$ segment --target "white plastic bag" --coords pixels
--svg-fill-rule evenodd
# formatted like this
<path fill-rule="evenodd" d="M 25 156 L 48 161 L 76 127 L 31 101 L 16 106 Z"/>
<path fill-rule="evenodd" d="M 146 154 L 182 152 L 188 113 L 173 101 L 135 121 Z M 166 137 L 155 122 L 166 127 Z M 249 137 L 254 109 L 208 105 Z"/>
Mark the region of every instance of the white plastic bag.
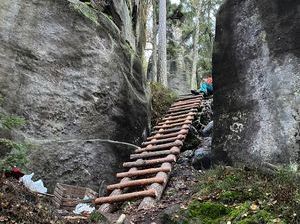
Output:
<path fill-rule="evenodd" d="M 32 178 L 34 174 L 33 172 L 32 174 L 28 175 L 24 175 L 24 176 L 20 178 L 20 183 L 21 181 L 24 185 L 26 187 L 30 190 L 35 192 L 42 193 L 47 193 L 47 189 L 44 185 L 42 181 L 43 180 L 33 181 Z"/>
<path fill-rule="evenodd" d="M 90 206 L 89 205 L 84 203 L 81 203 L 76 206 L 74 211 L 72 212 L 79 215 L 84 212 L 91 213 L 95 210 L 95 208 Z"/>

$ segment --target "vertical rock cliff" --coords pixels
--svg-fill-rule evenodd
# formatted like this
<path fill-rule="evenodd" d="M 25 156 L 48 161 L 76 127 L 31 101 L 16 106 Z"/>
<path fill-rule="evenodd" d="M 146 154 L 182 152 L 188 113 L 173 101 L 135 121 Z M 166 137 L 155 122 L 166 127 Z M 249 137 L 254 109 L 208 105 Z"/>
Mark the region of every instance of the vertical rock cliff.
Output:
<path fill-rule="evenodd" d="M 300 29 L 300 1 L 290 0 L 285 1 L 277 0 L 227 0 L 220 10 L 217 18 L 216 39 L 213 60 L 213 73 L 215 94 L 214 98 L 215 120 L 213 149 L 217 159 L 229 162 L 244 162 L 257 164 L 261 162 L 284 163 L 299 162 L 300 128 L 300 47 L 299 43 Z"/>
<path fill-rule="evenodd" d="M 101 8 L 103 12 L 98 11 L 81 2 L 73 0 L 45 0 L 41 1 L 25 0 L 18 0 L 14 1 L 1 0 L 0 7 L 0 92 L 5 99 L 2 107 L 3 111 L 24 117 L 27 121 L 26 126 L 13 136 L 32 143 L 35 149 L 31 153 L 31 162 L 30 167 L 39 177 L 43 178 L 51 189 L 57 181 L 72 184 L 87 185 L 97 190 L 99 184 L 103 179 L 110 183 L 114 178 L 114 172 L 121 168 L 121 162 L 127 158 L 130 147 L 91 139 L 107 139 L 138 144 L 143 133 L 148 128 L 149 110 L 148 88 L 145 83 L 145 78 L 142 60 L 144 40 L 144 22 L 143 18 L 144 10 L 142 1 L 115 1 Z"/>

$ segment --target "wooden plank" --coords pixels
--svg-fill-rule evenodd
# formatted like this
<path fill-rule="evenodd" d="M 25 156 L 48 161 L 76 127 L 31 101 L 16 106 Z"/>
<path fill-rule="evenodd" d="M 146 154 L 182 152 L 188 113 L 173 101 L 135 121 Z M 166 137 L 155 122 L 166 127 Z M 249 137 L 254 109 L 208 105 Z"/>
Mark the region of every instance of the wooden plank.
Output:
<path fill-rule="evenodd" d="M 154 183 L 158 183 L 162 184 L 164 183 L 164 179 L 162 178 L 144 178 L 146 179 L 141 179 L 133 180 L 123 183 L 114 184 L 110 185 L 107 186 L 107 190 L 112 191 L 110 190 L 126 188 L 127 187 L 142 186 Z"/>
<path fill-rule="evenodd" d="M 95 199 L 95 204 L 111 203 L 125 201 L 131 200 L 136 198 L 147 197 L 156 197 L 157 195 L 156 191 L 153 189 L 149 189 L 151 190 L 147 190 L 135 192 L 123 194 L 113 196 L 103 197 L 102 197 Z"/>
<path fill-rule="evenodd" d="M 152 168 L 140 170 L 128 172 L 117 173 L 117 178 L 132 177 L 142 176 L 151 174 L 155 174 L 159 172 L 170 172 L 171 170 L 171 168 L 168 168 L 160 167 L 158 168 Z"/>

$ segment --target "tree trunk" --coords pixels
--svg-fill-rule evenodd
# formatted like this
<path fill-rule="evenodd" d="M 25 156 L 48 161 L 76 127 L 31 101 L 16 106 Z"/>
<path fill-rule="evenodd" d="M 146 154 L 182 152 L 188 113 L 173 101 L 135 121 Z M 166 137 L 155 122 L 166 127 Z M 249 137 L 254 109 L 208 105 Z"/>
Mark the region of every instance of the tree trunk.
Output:
<path fill-rule="evenodd" d="M 167 54 L 166 50 L 167 46 L 166 33 L 166 0 L 159 0 L 159 39 L 158 54 L 159 62 L 158 60 L 159 66 L 159 82 L 163 84 L 163 85 L 167 87 L 168 86 L 167 75 Z"/>
<path fill-rule="evenodd" d="M 198 43 L 200 31 L 200 23 L 201 5 L 201 0 L 197 0 L 195 5 L 196 15 L 196 24 L 194 36 L 193 41 L 193 58 L 192 65 L 191 84 L 191 89 L 196 89 L 198 88 L 197 81 L 197 71 L 198 53 Z"/>
<path fill-rule="evenodd" d="M 157 67 L 157 23 L 156 8 L 157 6 L 156 1 L 158 0 L 152 0 L 153 13 L 152 18 L 152 29 L 153 37 L 152 42 L 153 50 L 152 54 L 153 64 L 153 68 L 152 81 L 157 82 L 158 82 Z"/>

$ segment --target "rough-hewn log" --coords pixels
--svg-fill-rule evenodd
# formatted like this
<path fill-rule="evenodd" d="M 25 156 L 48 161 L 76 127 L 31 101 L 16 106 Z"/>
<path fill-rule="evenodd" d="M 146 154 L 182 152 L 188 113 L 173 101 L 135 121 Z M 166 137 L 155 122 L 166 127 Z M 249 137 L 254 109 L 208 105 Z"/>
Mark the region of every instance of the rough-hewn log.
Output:
<path fill-rule="evenodd" d="M 195 109 L 200 106 L 198 105 L 200 104 L 195 104 L 192 106 L 188 106 L 177 108 L 172 108 L 167 111 L 168 115 L 170 113 L 176 112 L 187 111 L 187 112 L 191 109 Z"/>
<path fill-rule="evenodd" d="M 148 188 L 148 189 L 152 189 L 156 191 L 157 193 L 157 197 L 155 198 L 145 197 L 142 201 L 139 206 L 139 209 L 145 209 L 151 207 L 153 207 L 155 203 L 155 201 L 160 199 L 166 186 L 166 184 L 168 181 L 170 174 L 171 173 L 160 172 L 158 173 L 157 173 L 156 177 L 163 178 L 167 181 L 163 184 L 159 184 L 155 183 L 150 185 Z M 169 163 L 166 163 L 162 164 L 162 167 L 171 167 L 171 164 Z"/>
<path fill-rule="evenodd" d="M 129 162 L 123 163 L 123 167 L 138 167 L 150 165 L 160 164 L 166 162 L 176 162 L 176 156 L 174 155 L 169 155 L 166 157 L 157 159 L 147 160 L 140 159 L 134 162 Z"/>
<path fill-rule="evenodd" d="M 175 146 L 173 147 L 169 150 L 156 151 L 152 152 L 144 152 L 140 154 L 131 154 L 130 157 L 132 159 L 144 159 L 153 157 L 169 155 L 170 154 L 172 154 L 176 155 L 180 153 L 180 149 L 177 147 Z"/>
<path fill-rule="evenodd" d="M 180 106 L 171 106 L 169 109 L 169 111 L 181 109 L 192 108 L 198 107 L 199 105 L 199 103 L 194 103 L 192 104 L 188 104 Z"/>
<path fill-rule="evenodd" d="M 168 118 L 170 116 L 185 115 L 190 112 L 197 112 L 197 109 L 188 109 L 183 111 L 174 112 L 170 111 L 172 112 L 167 112 L 166 116 L 165 114 L 166 118 Z"/>
<path fill-rule="evenodd" d="M 147 197 L 156 197 L 157 195 L 156 191 L 153 189 L 148 189 L 150 190 L 141 191 L 130 193 L 123 194 L 111 196 L 106 197 L 102 197 L 95 199 L 95 204 L 112 203 L 126 201 L 131 200 L 136 198 Z"/>
<path fill-rule="evenodd" d="M 147 138 L 147 140 L 158 139 L 164 139 L 177 136 L 180 135 L 187 135 L 188 131 L 189 130 L 183 129 L 181 130 L 180 128 L 179 132 L 167 134 L 156 134 L 153 136 Z"/>
<path fill-rule="evenodd" d="M 185 125 L 187 124 L 183 125 L 179 128 L 163 129 L 161 129 L 157 131 L 153 131 L 152 134 L 168 134 L 174 132 L 180 131 L 184 129 L 189 129 L 190 127 L 190 125 Z"/>
<path fill-rule="evenodd" d="M 176 103 L 175 103 L 171 106 L 180 106 L 192 104 L 197 103 L 199 104 L 201 101 L 202 100 L 198 99 L 196 100 L 184 101 L 180 101 Z"/>
<path fill-rule="evenodd" d="M 179 126 L 186 124 L 192 124 L 192 120 L 185 120 L 184 122 L 180 122 L 171 124 L 167 124 L 155 126 L 154 129 L 162 129 L 171 128 Z"/>
<path fill-rule="evenodd" d="M 159 145 L 151 146 L 153 145 L 148 145 L 148 146 L 144 148 L 136 149 L 135 152 L 138 153 L 149 151 L 152 151 L 161 149 L 170 148 L 174 146 L 182 146 L 183 144 L 184 143 L 180 140 L 176 140 L 175 142 L 169 143 Z"/>
<path fill-rule="evenodd" d="M 167 138 L 159 140 L 154 140 L 154 139 L 150 141 L 144 142 L 143 141 L 142 146 L 146 146 L 152 144 L 150 145 L 161 144 L 170 142 L 174 142 L 176 140 L 180 140 L 185 138 L 185 135 L 180 134 L 175 137 Z"/>
<path fill-rule="evenodd" d="M 132 177 L 142 176 L 150 174 L 154 174 L 160 172 L 170 172 L 171 170 L 171 168 L 165 168 L 159 167 L 161 168 L 152 168 L 140 170 L 129 172 L 127 172 L 117 173 L 117 178 Z"/>
<path fill-rule="evenodd" d="M 192 96 L 183 97 L 176 100 L 176 102 L 188 100 L 193 99 L 198 99 L 196 98 L 202 99 L 203 98 L 202 95 L 198 95 L 194 96 L 196 95 L 190 95 Z"/>
<path fill-rule="evenodd" d="M 179 115 L 175 116 L 168 116 L 162 119 L 161 120 L 161 121 L 174 120 L 187 117 L 188 116 L 194 116 L 198 113 L 193 112 L 189 112 L 188 114 Z"/>
<path fill-rule="evenodd" d="M 166 124 L 168 125 L 171 124 L 183 122 L 189 120 L 193 120 L 194 118 L 194 116 L 193 116 L 187 115 L 189 116 L 186 116 L 180 119 L 173 120 L 169 120 L 163 121 L 158 123 L 158 127 L 159 126 Z"/>
<path fill-rule="evenodd" d="M 138 186 L 142 186 L 154 183 L 158 183 L 160 184 L 164 183 L 165 179 L 161 178 L 153 177 L 155 178 L 147 178 L 143 179 L 133 180 L 127 182 L 115 184 L 109 185 L 107 186 L 107 190 L 111 191 L 112 190 L 116 189 L 120 189 L 128 187 Z"/>

